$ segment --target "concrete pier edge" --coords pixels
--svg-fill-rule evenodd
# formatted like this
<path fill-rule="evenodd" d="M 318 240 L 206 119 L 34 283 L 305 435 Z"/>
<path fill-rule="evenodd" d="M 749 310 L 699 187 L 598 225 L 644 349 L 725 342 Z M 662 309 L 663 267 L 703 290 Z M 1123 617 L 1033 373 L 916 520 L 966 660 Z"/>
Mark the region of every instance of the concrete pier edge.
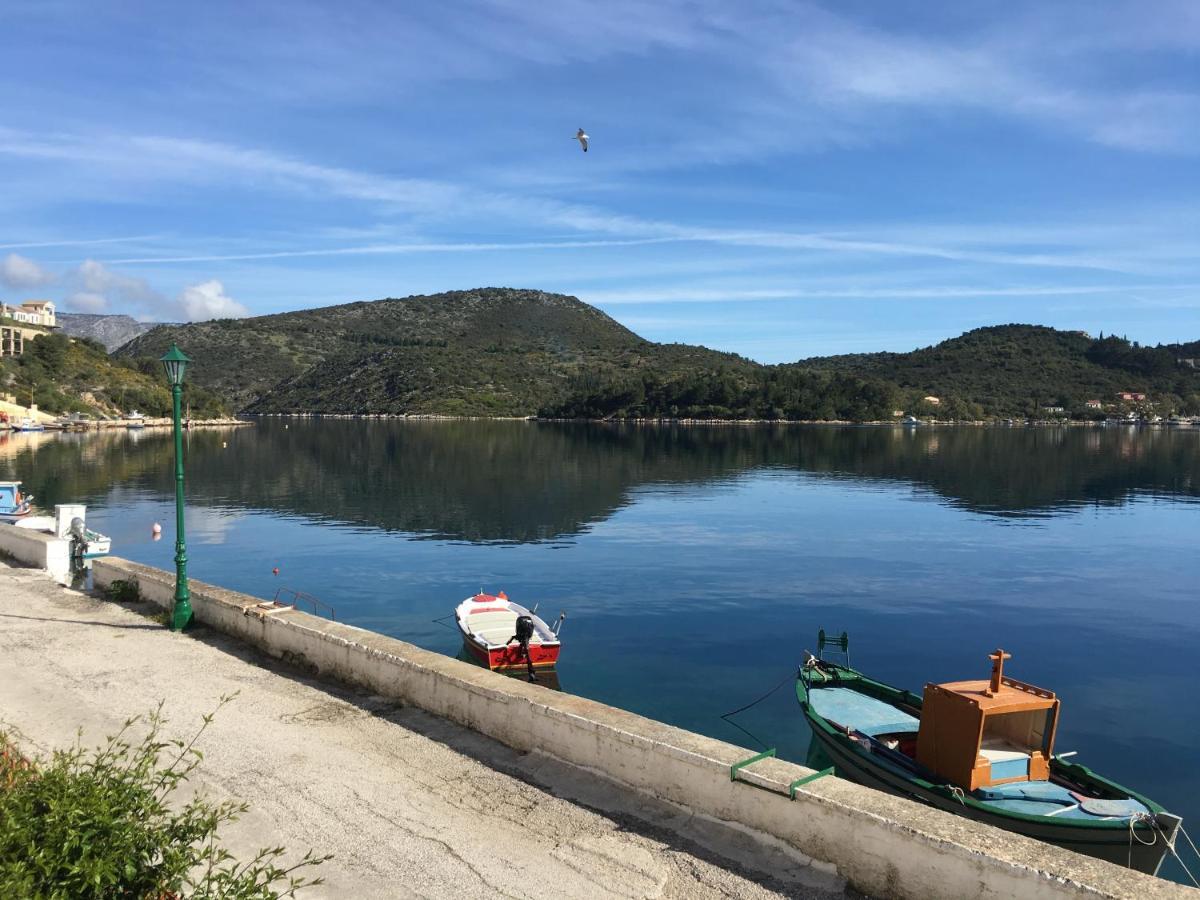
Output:
<path fill-rule="evenodd" d="M 729 767 L 753 752 L 594 701 L 514 680 L 374 632 L 289 609 L 265 614 L 261 599 L 197 581 L 190 583 L 196 621 L 318 675 L 347 683 L 453 721 L 522 752 L 537 752 L 710 818 L 783 842 L 824 870 L 834 869 L 858 890 L 875 897 L 920 898 L 1199 897 L 1199 892 L 828 776 L 800 788 L 794 801 L 787 798 L 787 785 L 813 770 L 771 758 L 741 770 L 739 782 L 730 782 Z M 101 590 L 120 580 L 135 586 L 142 599 L 169 609 L 173 598 L 174 574 L 113 556 L 94 562 L 93 583 Z M 44 565 L 31 551 L 42 550 L 22 542 L 5 550 L 25 563 Z"/>

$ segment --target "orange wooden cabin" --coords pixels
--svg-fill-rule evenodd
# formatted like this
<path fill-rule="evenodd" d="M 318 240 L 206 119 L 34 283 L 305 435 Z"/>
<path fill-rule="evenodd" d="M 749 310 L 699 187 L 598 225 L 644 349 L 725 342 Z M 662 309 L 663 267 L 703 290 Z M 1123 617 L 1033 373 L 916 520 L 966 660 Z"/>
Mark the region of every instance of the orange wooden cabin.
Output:
<path fill-rule="evenodd" d="M 1048 780 L 1060 703 L 1053 693 L 1002 675 L 1004 662 L 1010 655 L 999 649 L 988 657 L 994 662 L 990 680 L 925 685 L 917 745 L 917 762 L 965 791 L 1011 782 Z"/>

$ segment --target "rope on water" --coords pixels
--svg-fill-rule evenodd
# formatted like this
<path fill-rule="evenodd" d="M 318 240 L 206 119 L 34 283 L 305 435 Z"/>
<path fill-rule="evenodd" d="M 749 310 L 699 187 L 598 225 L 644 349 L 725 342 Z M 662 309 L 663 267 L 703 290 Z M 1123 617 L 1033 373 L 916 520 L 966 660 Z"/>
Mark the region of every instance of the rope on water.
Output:
<path fill-rule="evenodd" d="M 1168 848 L 1192 883 L 1196 887 L 1200 888 L 1200 883 L 1185 864 L 1171 841 L 1166 841 Z M 1178 828 L 1185 838 L 1198 859 L 1200 859 L 1200 851 L 1187 833 L 1181 822 Z M 1161 831 L 1161 826 L 1157 826 L 1157 820 L 1155 824 Z M 1164 832 L 1164 840 L 1166 836 Z"/>
<path fill-rule="evenodd" d="M 749 709 L 768 698 L 784 685 L 796 677 L 789 672 L 780 682 L 759 698 L 744 706 L 720 716 L 721 719 L 744 733 L 765 749 L 769 746 L 754 734 L 732 720 L 732 717 Z"/>
<path fill-rule="evenodd" d="M 454 626 L 449 625 L 448 620 L 454 617 L 454 613 L 451 614 L 431 620 L 434 623 L 443 625 L 454 630 Z"/>

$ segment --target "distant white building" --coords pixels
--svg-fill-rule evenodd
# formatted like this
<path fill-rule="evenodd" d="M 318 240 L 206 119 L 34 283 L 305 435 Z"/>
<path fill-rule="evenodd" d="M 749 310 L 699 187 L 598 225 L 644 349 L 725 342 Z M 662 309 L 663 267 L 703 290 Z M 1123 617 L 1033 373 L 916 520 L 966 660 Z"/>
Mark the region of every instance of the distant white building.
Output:
<path fill-rule="evenodd" d="M 54 303 L 47 300 L 33 300 L 24 302 L 18 306 L 0 303 L 0 317 L 6 317 L 20 323 L 51 329 L 57 328 Z"/>

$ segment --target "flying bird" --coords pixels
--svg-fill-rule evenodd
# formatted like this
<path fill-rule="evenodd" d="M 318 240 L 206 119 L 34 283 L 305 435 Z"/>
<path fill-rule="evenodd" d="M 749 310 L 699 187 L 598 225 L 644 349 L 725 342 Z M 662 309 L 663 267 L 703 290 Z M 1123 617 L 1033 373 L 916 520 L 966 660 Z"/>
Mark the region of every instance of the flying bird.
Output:
<path fill-rule="evenodd" d="M 577 131 L 575 138 L 580 142 L 583 152 L 588 152 L 588 145 L 589 137 L 581 127 Z"/>

